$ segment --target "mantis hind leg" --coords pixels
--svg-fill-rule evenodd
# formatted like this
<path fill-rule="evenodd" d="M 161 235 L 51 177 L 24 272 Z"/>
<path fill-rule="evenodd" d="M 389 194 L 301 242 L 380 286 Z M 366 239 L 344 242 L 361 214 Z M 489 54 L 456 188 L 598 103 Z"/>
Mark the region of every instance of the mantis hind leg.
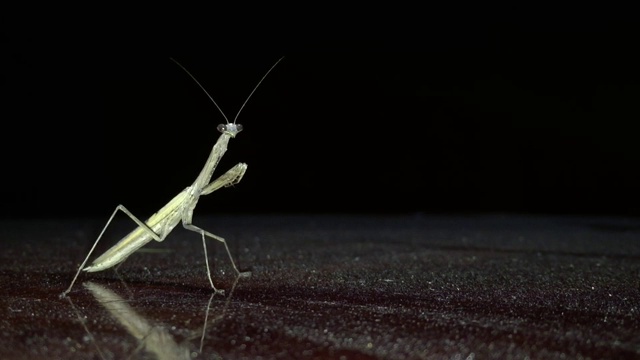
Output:
<path fill-rule="evenodd" d="M 157 234 L 142 221 L 135 216 L 130 211 L 120 204 L 115 209 L 100 233 L 75 275 L 70 285 L 60 296 L 61 298 L 66 296 L 70 292 L 78 277 L 94 250 L 112 221 L 119 210 L 123 212 L 129 216 L 136 224 L 142 228 L 147 230 L 155 240 L 162 241 L 163 237 L 162 237 Z"/>

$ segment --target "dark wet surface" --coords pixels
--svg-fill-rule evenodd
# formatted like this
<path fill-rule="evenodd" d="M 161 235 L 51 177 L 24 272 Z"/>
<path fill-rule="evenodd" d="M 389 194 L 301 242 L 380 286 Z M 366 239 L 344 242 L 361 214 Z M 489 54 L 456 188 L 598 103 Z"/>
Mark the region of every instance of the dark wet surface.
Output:
<path fill-rule="evenodd" d="M 59 299 L 99 231 L 103 220 L 2 222 L 0 278 L 2 289 L 0 359 L 156 359 L 190 358 L 207 359 L 273 358 L 292 359 L 559 359 L 563 358 L 640 359 L 640 220 L 604 218 L 490 216 L 468 217 L 387 217 L 320 216 L 226 217 L 196 218 L 196 224 L 227 238 L 240 270 L 252 270 L 252 277 L 236 281 L 223 248 L 217 243 L 208 243 L 216 284 L 227 293 L 211 297 L 199 237 L 178 227 L 163 243 L 151 243 L 145 249 L 154 249 L 132 255 L 119 269 L 82 275 L 68 298 Z M 98 251 L 115 243 L 115 239 L 105 239 Z M 122 220 L 122 231 L 130 230 L 130 223 Z"/>

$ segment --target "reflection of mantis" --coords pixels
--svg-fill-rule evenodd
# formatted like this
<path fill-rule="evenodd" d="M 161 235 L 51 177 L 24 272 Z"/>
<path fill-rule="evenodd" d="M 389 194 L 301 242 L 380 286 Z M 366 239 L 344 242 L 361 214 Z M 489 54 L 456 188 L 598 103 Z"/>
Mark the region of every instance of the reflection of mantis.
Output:
<path fill-rule="evenodd" d="M 135 311 L 124 299 L 106 287 L 90 282 L 85 282 L 84 285 L 101 305 L 133 336 L 140 341 L 140 345 L 137 350 L 144 348 L 147 352 L 154 354 L 157 359 L 192 359 L 190 342 L 186 341 L 180 344 L 177 343 L 169 332 L 164 327 L 153 325 L 146 319 Z M 187 339 L 188 340 L 200 337 L 200 353 L 202 351 L 205 333 L 207 326 L 209 311 L 214 294 L 214 292 L 209 299 L 206 310 L 202 333 Z M 236 278 L 229 295 L 221 312 L 214 320 L 218 320 L 223 317 L 230 303 L 231 297 L 239 278 Z M 67 298 L 76 312 L 78 317 L 82 323 L 90 337 L 93 338 L 89 330 L 84 323 L 83 319 L 70 298 Z M 96 343 L 97 350 L 103 359 L 104 357 Z"/>
<path fill-rule="evenodd" d="M 192 215 L 200 196 L 207 195 L 220 188 L 237 184 L 242 178 L 247 168 L 247 164 L 239 163 L 215 180 L 210 180 L 219 161 L 227 150 L 229 140 L 242 130 L 242 125 L 236 123 L 237 117 L 257 88 L 271 71 L 282 59 L 281 57 L 265 74 L 247 98 L 236 115 L 232 124 L 226 117 L 218 105 L 197 80 L 181 65 L 174 60 L 203 90 L 222 114 L 227 123 L 218 125 L 218 130 L 222 133 L 215 144 L 203 169 L 192 185 L 182 191 L 145 222 L 141 221 L 122 205 L 118 205 L 112 214 L 75 275 L 68 289 L 61 294 L 62 298 L 71 290 L 79 274 L 83 270 L 89 272 L 101 271 L 112 267 L 122 262 L 130 255 L 152 240 L 163 241 L 178 223 L 182 222 L 184 228 L 201 234 L 204 250 L 208 278 L 213 289 L 218 292 L 212 281 L 207 252 L 205 237 L 209 237 L 223 243 L 233 267 L 237 275 L 250 276 L 250 272 L 241 273 L 236 266 L 225 239 L 204 230 L 192 224 Z M 84 266 L 119 209 L 126 214 L 139 226 L 99 257 L 89 267 Z"/>

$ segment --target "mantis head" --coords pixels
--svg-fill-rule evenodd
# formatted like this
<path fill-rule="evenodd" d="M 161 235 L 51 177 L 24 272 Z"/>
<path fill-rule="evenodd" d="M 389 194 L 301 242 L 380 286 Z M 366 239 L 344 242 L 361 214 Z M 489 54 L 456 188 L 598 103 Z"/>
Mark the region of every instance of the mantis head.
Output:
<path fill-rule="evenodd" d="M 224 133 L 229 134 L 233 139 L 236 135 L 236 134 L 243 130 L 243 126 L 241 124 L 229 123 L 227 124 L 219 124 L 217 127 L 218 131 L 219 131 L 224 134 Z"/>

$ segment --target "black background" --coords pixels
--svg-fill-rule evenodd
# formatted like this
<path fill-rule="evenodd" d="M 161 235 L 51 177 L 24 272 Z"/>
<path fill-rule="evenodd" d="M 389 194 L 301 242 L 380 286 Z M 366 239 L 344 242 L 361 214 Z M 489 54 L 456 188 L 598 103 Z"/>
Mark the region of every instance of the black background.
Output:
<path fill-rule="evenodd" d="M 241 161 L 250 165 L 241 184 L 202 198 L 196 213 L 545 213 L 640 215 L 638 122 L 640 91 L 635 21 L 622 10 L 606 14 L 595 9 L 590 14 L 520 11 L 517 16 L 475 12 L 401 11 L 343 15 L 282 7 L 278 9 L 207 13 L 200 9 L 182 8 L 188 16 L 159 18 L 151 14 L 126 20 L 92 12 L 71 20 L 44 17 L 5 23 L 3 30 L 3 101 L 1 217 L 107 217 L 119 202 L 145 218 L 195 179 L 219 134 L 215 128 L 224 119 L 194 82 L 168 58 L 174 57 L 195 75 L 228 116 L 232 118 L 254 86 L 276 60 L 285 56 L 253 96 L 237 120 L 246 129 L 233 139 L 216 175 Z"/>

